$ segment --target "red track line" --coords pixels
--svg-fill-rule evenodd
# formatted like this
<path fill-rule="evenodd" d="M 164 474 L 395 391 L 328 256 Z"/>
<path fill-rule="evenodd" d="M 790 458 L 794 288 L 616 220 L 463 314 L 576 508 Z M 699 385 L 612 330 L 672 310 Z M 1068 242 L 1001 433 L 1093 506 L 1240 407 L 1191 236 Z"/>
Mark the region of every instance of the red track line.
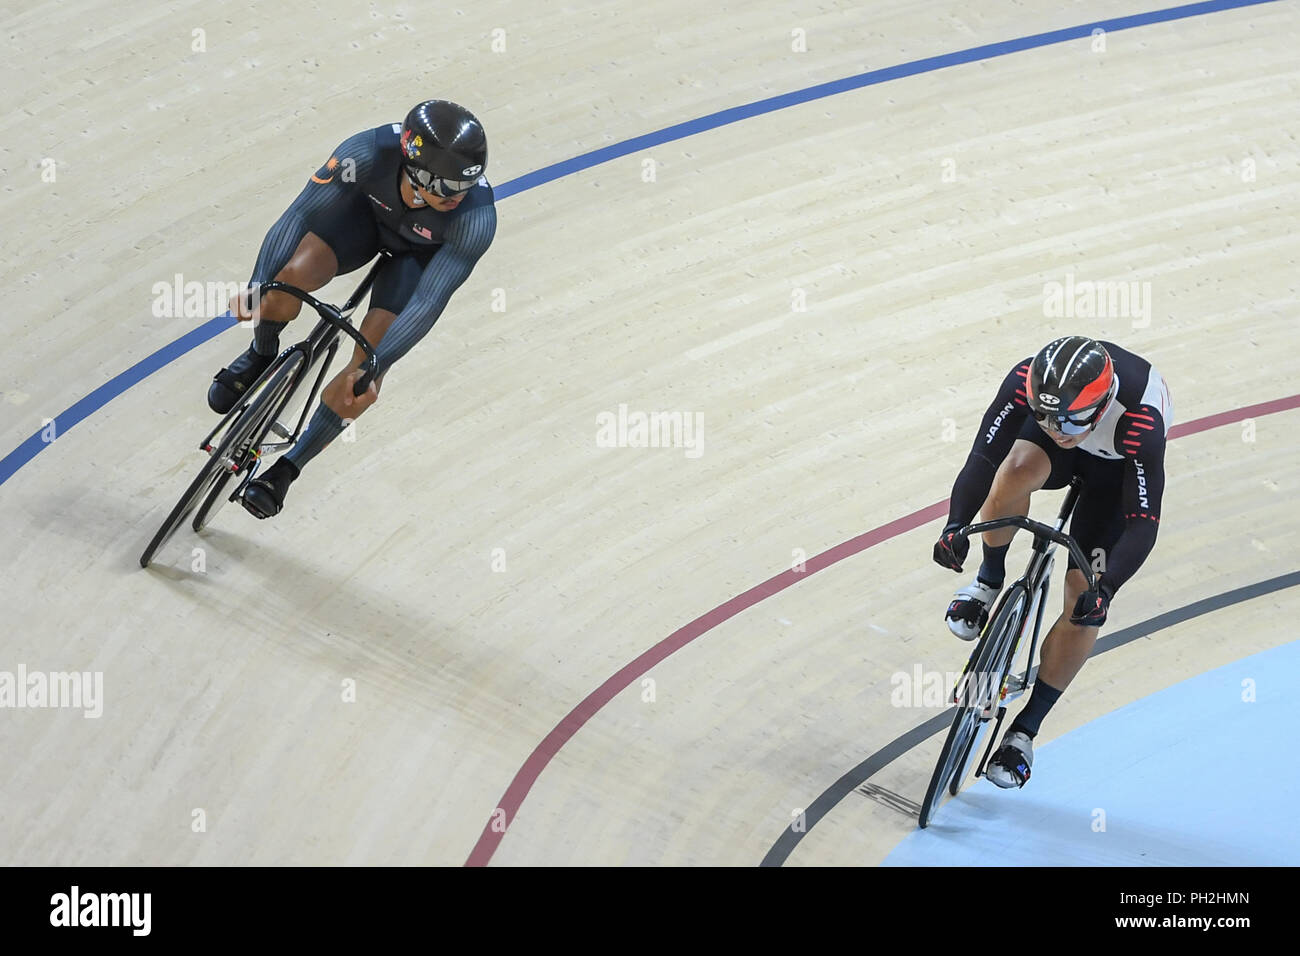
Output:
<path fill-rule="evenodd" d="M 742 593 L 685 625 L 620 669 L 570 711 L 530 754 L 511 782 L 485 826 L 465 865 L 487 866 L 528 793 L 552 758 L 606 703 L 667 657 L 730 618 L 818 572 L 862 551 L 946 515 L 948 506 L 947 498 L 853 538 L 807 560 L 804 571 L 787 570 Z M 1170 439 L 1183 437 L 1242 420 L 1300 407 L 1299 394 L 1253 405 L 1173 426 L 1168 434 Z"/>
<path fill-rule="evenodd" d="M 1183 424 L 1176 424 L 1170 429 L 1168 439 L 1175 439 L 1228 424 L 1259 416 L 1275 413 L 1300 407 L 1300 395 L 1294 395 L 1289 397 L 1256 404 L 1206 417 Z"/>

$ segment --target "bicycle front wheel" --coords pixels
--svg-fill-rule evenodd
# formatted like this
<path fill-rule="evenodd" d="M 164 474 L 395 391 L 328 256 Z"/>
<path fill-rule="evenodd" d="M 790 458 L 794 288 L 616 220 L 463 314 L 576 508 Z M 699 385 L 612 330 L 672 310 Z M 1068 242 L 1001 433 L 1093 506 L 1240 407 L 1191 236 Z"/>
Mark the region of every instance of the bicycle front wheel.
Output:
<path fill-rule="evenodd" d="M 1029 595 L 1024 586 L 1013 586 L 1000 610 L 991 632 L 995 637 L 990 643 L 988 656 L 981 664 L 980 680 L 983 685 L 981 696 L 989 702 L 989 707 L 1000 706 L 1002 690 L 1029 608 Z M 959 760 L 949 786 L 949 793 L 955 796 L 966 778 L 972 757 L 978 748 L 982 734 L 988 722 L 986 717 L 981 723 L 978 733 L 973 736 Z"/>
<path fill-rule="evenodd" d="M 305 360 L 301 352 L 295 352 L 281 368 L 274 372 L 267 384 L 232 428 L 232 432 L 237 428 L 246 439 L 232 443 L 230 456 L 223 462 L 225 472 L 212 488 L 195 514 L 192 524 L 194 532 L 202 531 L 232 495 L 226 492 L 232 477 L 242 477 L 255 459 L 254 453 L 259 449 L 272 425 L 290 399 Z"/>
<path fill-rule="evenodd" d="M 229 473 L 224 470 L 220 457 L 214 452 L 204 464 L 199 473 L 173 508 L 140 557 L 141 568 L 147 568 L 160 548 L 166 543 L 202 499 L 214 486 L 222 483 L 223 474 L 228 477 Z"/>
<path fill-rule="evenodd" d="M 963 706 L 960 702 L 922 803 L 918 823 L 921 828 L 925 828 L 931 820 L 941 798 L 943 791 L 950 781 L 958 779 L 954 771 L 954 765 L 967 753 L 979 733 L 979 725 L 982 721 L 980 708 L 975 706 Z"/>
<path fill-rule="evenodd" d="M 969 769 L 970 762 L 990 718 L 986 713 L 991 711 L 1000 696 L 1003 673 L 1010 658 L 1026 607 L 1027 596 L 1022 585 L 1016 585 L 1004 596 L 972 655 L 959 687 L 954 718 L 921 807 L 918 825 L 924 829 L 932 818 L 945 788 L 952 797 L 959 791 Z"/>
<path fill-rule="evenodd" d="M 254 446 L 253 441 L 259 426 L 270 427 L 266 415 L 268 406 L 273 396 L 270 389 L 263 389 L 261 393 L 247 409 L 234 420 L 195 478 L 175 505 L 142 554 L 140 560 L 141 567 L 147 568 L 159 550 L 185 521 L 200 503 L 207 505 L 215 504 L 214 491 L 218 496 L 232 474 L 232 467 L 238 470 Z M 284 368 L 297 367 L 291 359 Z M 300 354 L 295 353 L 299 365 L 303 359 Z"/>

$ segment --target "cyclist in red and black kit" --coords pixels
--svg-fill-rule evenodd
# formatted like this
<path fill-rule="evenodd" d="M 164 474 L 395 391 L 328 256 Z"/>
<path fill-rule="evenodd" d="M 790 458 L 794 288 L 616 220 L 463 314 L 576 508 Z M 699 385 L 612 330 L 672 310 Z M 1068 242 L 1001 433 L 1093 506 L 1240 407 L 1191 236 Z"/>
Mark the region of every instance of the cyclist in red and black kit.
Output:
<path fill-rule="evenodd" d="M 1068 530 L 1100 572 L 1095 590 L 1087 590 L 1086 579 L 1072 561 L 1066 577 L 1064 610 L 1043 641 L 1039 672 L 1030 699 L 1006 733 L 985 774 L 1003 788 L 1023 786 L 1031 774 L 1032 743 L 1046 714 L 1081 668 L 1093 646 L 1114 595 L 1143 564 L 1156 542 L 1164 482 L 1164 450 L 1173 410 L 1166 382 L 1149 362 L 1113 343 L 1072 336 L 1055 340 L 1008 373 L 984 417 L 969 456 L 953 487 L 947 524 L 933 551 L 935 562 L 960 572 L 970 543 L 955 533 L 982 509 L 982 520 L 1028 514 L 1030 495 L 1039 489 L 1061 489 L 1077 474 L 1085 484 Z M 965 641 L 980 635 L 1004 582 L 1006 553 L 1016 529 L 1010 527 L 983 534 L 983 559 L 974 581 L 956 593 L 945 614 L 950 631 Z"/>

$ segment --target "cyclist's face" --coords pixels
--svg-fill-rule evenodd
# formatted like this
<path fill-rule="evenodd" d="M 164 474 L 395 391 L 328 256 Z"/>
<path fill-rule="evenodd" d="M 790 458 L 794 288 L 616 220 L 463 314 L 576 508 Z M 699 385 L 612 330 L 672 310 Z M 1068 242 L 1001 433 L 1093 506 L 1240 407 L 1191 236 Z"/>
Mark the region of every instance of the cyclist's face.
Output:
<path fill-rule="evenodd" d="M 1088 431 L 1078 435 L 1066 435 L 1050 426 L 1051 420 L 1037 422 L 1038 424 L 1058 446 L 1064 449 L 1074 448 L 1083 442 L 1089 433 Z"/>
<path fill-rule="evenodd" d="M 459 194 L 448 198 L 440 197 L 429 191 L 417 188 L 420 196 L 429 207 L 437 211 L 450 211 L 456 208 L 465 198 L 467 193 Z"/>
<path fill-rule="evenodd" d="M 404 201 L 410 202 L 406 198 L 406 191 L 410 191 L 412 197 L 417 198 L 430 208 L 442 212 L 446 212 L 456 209 L 466 197 L 468 192 L 442 198 L 432 191 L 421 188 L 409 175 L 403 175 L 402 180 L 402 185 Z"/>

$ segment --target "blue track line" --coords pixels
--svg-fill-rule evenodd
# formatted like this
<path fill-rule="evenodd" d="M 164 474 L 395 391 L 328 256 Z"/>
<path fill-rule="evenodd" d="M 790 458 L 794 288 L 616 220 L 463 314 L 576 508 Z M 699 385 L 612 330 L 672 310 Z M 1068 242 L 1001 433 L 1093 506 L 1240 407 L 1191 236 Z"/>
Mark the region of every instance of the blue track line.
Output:
<path fill-rule="evenodd" d="M 521 176 L 493 189 L 498 197 L 506 197 L 630 154 L 757 116 L 885 82 L 1090 36 L 1095 29 L 1112 32 L 1269 2 L 1277 0 L 1210 0 L 1203 2 L 1089 23 L 1063 29 L 971 48 L 876 70 L 794 91 L 717 112 L 580 155 Z"/>
<path fill-rule="evenodd" d="M 493 188 L 499 200 L 633 153 L 786 108 L 897 79 L 1091 36 L 1096 29 L 1112 32 L 1271 2 L 1278 0 L 1211 0 L 1106 20 L 1094 21 L 1068 28 L 966 49 L 868 72 L 734 107 L 639 136 L 530 172 Z M 228 311 L 173 341 L 98 388 L 58 415 L 53 421 L 56 438 L 149 375 L 236 323 Z M 49 429 L 45 426 L 0 460 L 0 486 L 50 444 L 43 436 Z"/>
<path fill-rule="evenodd" d="M 45 437 L 48 432 L 51 439 L 57 439 L 65 432 L 156 371 L 237 323 L 232 314 L 228 311 L 185 334 L 124 371 L 96 389 L 59 414 L 52 422 L 53 430 L 46 426 L 28 438 L 0 462 L 0 484 L 2 484 L 52 442 Z"/>

